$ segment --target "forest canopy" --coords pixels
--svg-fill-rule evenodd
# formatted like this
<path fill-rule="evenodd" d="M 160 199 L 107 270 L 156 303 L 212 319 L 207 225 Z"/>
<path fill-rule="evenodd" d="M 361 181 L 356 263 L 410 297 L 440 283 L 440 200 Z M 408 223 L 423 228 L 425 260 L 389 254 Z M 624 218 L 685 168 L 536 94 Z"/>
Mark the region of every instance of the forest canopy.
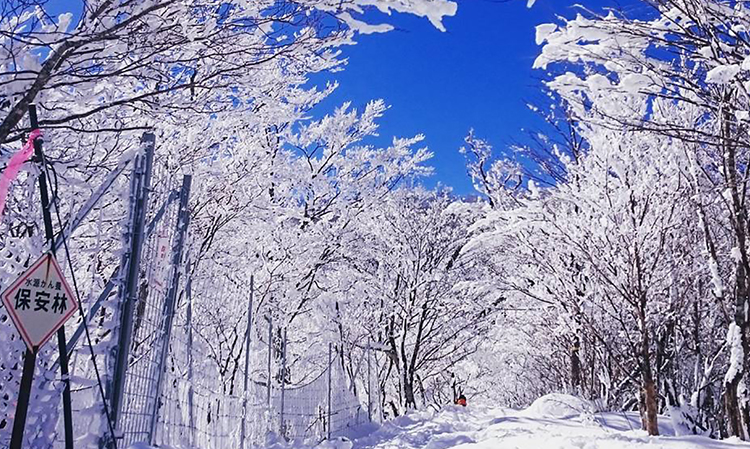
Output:
<path fill-rule="evenodd" d="M 50 16 L 45 2 L 9 1 L 0 6 L 0 164 L 4 171 L 33 130 L 26 111 L 36 104 L 47 160 L 30 162 L 11 183 L 0 227 L 0 284 L 4 288 L 47 248 L 36 189 L 41 172 L 50 177 L 56 232 L 67 237 L 68 274 L 75 276 L 93 340 L 68 349 L 93 417 L 90 445 L 109 432 L 90 366 L 104 373 L 103 397 L 112 394 L 125 285 L 120 269 L 130 263 L 136 185 L 118 173 L 145 154 L 140 138 L 145 131 L 156 136 L 147 218 L 155 223 L 144 245 L 177 247 L 157 208 L 171 221 L 175 201 L 169 192 L 186 174 L 192 177 L 185 222 L 185 255 L 168 264 L 146 254 L 133 276 L 134 336 L 164 283 L 180 280 L 174 314 L 197 352 L 196 384 L 214 394 L 235 395 L 250 382 L 269 386 L 293 386 L 308 385 L 335 363 L 355 397 L 375 397 L 380 418 L 394 418 L 415 409 L 439 408 L 461 396 L 521 408 L 546 393 L 565 392 L 593 402 L 600 411 L 639 411 L 643 430 L 658 435 L 658 421 L 667 416 L 680 432 L 750 440 L 750 185 L 750 4 L 727 0 L 643 0 L 637 17 L 618 9 L 578 9 L 536 29 L 537 68 L 544 100 L 533 107 L 547 123 L 528 142 L 497 150 L 478 130 L 469 132 L 461 149 L 476 195 L 461 197 L 445 187 L 425 188 L 421 181 L 432 173 L 424 136 L 395 137 L 382 147 L 371 143 L 389 106 L 378 98 L 358 107 L 346 102 L 319 116 L 310 113 L 337 88 L 335 82 L 311 86 L 311 76 L 345 69 L 345 48 L 365 34 L 392 32 L 393 25 L 371 21 L 372 12 L 415 14 L 445 32 L 444 18 L 457 14 L 457 3 L 446 0 L 212 0 L 84 1 L 77 12 Z M 3 309 L 0 339 L 10 348 L 0 356 L 4 396 L 0 403 L 0 429 L 11 423 L 25 347 Z M 34 408 L 44 429 L 55 429 L 59 413 L 56 401 Z M 177 384 L 184 376 L 175 343 L 163 356 Z M 40 352 L 41 370 L 53 377 L 58 351 L 50 345 Z M 38 431 L 34 443 L 50 443 L 56 432 Z M 375 373 L 365 375 L 364 359 L 373 356 Z M 96 300 L 111 280 L 115 294 Z M 94 196 L 99 200 L 82 216 L 80 210 Z M 148 346 L 144 340 L 133 343 L 133 354 Z M 84 320 L 80 317 L 67 325 L 69 334 Z M 258 354 L 267 347 L 268 370 Z M 57 391 L 39 381 L 38 391 Z"/>

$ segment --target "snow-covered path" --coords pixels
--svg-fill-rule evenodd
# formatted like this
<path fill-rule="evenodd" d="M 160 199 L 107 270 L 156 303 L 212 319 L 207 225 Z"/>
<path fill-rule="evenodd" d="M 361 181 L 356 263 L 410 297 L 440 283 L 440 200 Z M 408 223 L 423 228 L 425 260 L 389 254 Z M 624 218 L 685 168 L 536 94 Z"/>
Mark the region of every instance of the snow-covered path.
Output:
<path fill-rule="evenodd" d="M 358 429 L 352 440 L 340 437 L 311 446 L 298 441 L 287 442 L 272 434 L 263 449 L 532 449 L 750 449 L 750 445 L 735 438 L 719 441 L 700 436 L 690 435 L 676 436 L 669 417 L 660 417 L 660 436 L 652 438 L 638 428 L 638 413 L 592 413 L 590 406 L 583 401 L 569 396 L 552 394 L 539 399 L 529 408 L 521 411 L 509 409 L 477 406 L 462 407 L 450 405 L 437 412 L 425 411 L 413 412 L 378 426 L 374 424 Z M 155 449 L 148 446 L 136 444 L 129 449 Z"/>
<path fill-rule="evenodd" d="M 386 423 L 370 434 L 354 440 L 352 449 L 445 449 L 449 448 L 472 449 L 703 449 L 750 448 L 750 444 L 735 439 L 718 441 L 696 436 L 675 436 L 667 418 L 663 420 L 661 430 L 664 436 L 650 437 L 643 431 L 630 429 L 636 424 L 637 416 L 610 413 L 576 414 L 547 413 L 543 410 L 528 409 L 523 411 L 482 407 L 463 407 L 449 406 L 437 413 L 417 412 Z M 322 449 L 349 447 L 351 443 L 333 444 L 329 442 L 318 446 Z"/>

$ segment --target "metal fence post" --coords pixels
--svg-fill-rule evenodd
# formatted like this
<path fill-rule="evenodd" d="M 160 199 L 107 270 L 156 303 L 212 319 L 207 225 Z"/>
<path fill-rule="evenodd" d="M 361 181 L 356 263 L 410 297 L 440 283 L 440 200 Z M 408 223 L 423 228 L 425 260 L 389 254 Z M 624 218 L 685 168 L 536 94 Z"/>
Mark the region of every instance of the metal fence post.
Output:
<path fill-rule="evenodd" d="M 189 224 L 189 216 L 188 203 L 192 179 L 191 175 L 184 175 L 181 190 L 176 232 L 177 236 L 173 246 L 172 269 L 172 274 L 164 305 L 161 335 L 161 346 L 160 361 L 156 375 L 155 396 L 152 412 L 149 434 L 149 443 L 155 445 L 156 428 L 159 412 L 162 387 L 170 339 L 180 275 L 180 268 L 186 232 Z"/>
<path fill-rule="evenodd" d="M 327 439 L 331 439 L 332 423 L 332 360 L 332 344 L 333 343 L 329 342 L 328 351 L 328 361 L 327 384 L 327 419 L 328 423 L 327 428 Z"/>
<path fill-rule="evenodd" d="M 382 424 L 383 418 L 383 404 L 382 391 L 381 391 L 379 374 L 380 372 L 379 368 L 379 364 L 377 356 L 377 353 L 373 353 L 374 362 L 375 366 L 376 382 L 376 390 L 378 403 L 377 407 L 378 415 L 378 422 Z"/>
<path fill-rule="evenodd" d="M 48 185 L 53 180 L 48 178 L 47 161 L 44 155 L 43 146 L 44 140 L 41 136 L 33 139 L 32 144 L 34 151 L 34 160 L 42 165 L 38 178 L 41 208 L 45 233 L 45 245 L 50 243 L 50 250 L 53 256 L 56 257 L 55 239 L 50 206 L 50 199 Z M 63 386 L 62 394 L 65 449 L 74 449 L 70 379 L 66 344 L 65 329 L 63 325 L 56 331 L 59 350 L 59 363 L 61 379 Z M 14 420 L 13 433 L 11 439 L 11 446 L 21 447 L 30 391 L 19 391 L 16 416 Z M 26 384 L 24 377 L 30 376 L 33 378 L 35 364 L 26 363 L 26 359 L 36 359 L 37 347 L 32 354 L 27 351 L 25 357 L 24 370 L 22 374 L 22 384 Z M 28 110 L 30 126 L 34 130 L 39 128 L 36 105 L 32 103 L 28 105 Z M 63 225 L 59 222 L 61 234 Z M 32 368 L 30 372 L 26 370 L 27 366 Z M 54 206 L 58 202 L 53 198 Z M 59 191 L 55 191 L 55 195 L 59 195 Z M 32 136 L 28 137 L 32 141 Z"/>
<path fill-rule="evenodd" d="M 187 373 L 188 387 L 188 414 L 190 437 L 190 443 L 194 448 L 196 444 L 195 431 L 194 404 L 193 375 L 193 369 L 194 361 L 192 348 L 193 348 L 192 313 L 192 277 L 188 274 L 186 284 L 187 308 L 186 312 L 187 340 L 187 357 L 188 369 Z M 187 267 L 190 267 L 190 261 L 188 258 Z"/>
<path fill-rule="evenodd" d="M 271 383 L 272 375 L 271 371 L 272 353 L 272 340 L 273 336 L 272 331 L 272 319 L 269 313 L 268 324 L 268 347 L 267 370 L 267 405 L 270 411 L 271 405 Z"/>
<path fill-rule="evenodd" d="M 245 449 L 247 411 L 248 383 L 249 379 L 250 343 L 250 339 L 252 323 L 253 295 L 254 295 L 254 276 L 250 275 L 250 293 L 248 309 L 247 324 L 245 339 L 245 364 L 244 391 L 242 417 L 241 428 L 241 435 L 240 448 Z"/>
<path fill-rule="evenodd" d="M 131 211 L 131 227 L 129 255 L 127 257 L 127 270 L 121 293 L 120 318 L 119 332 L 117 345 L 114 349 L 116 358 L 110 393 L 110 402 L 112 409 L 112 418 L 116 429 L 120 428 L 120 421 L 128 358 L 131 345 L 131 336 L 133 321 L 133 311 L 137 296 L 139 272 L 144 236 L 144 231 L 153 162 L 155 143 L 155 136 L 151 133 L 144 133 L 142 140 L 145 147 L 145 154 L 138 157 L 134 165 L 135 170 L 131 182 L 131 194 L 130 199 L 133 204 Z"/>
<path fill-rule="evenodd" d="M 285 425 L 284 420 L 285 394 L 286 368 L 287 346 L 287 328 L 285 327 L 283 331 L 282 356 L 282 365 L 280 381 L 281 381 L 280 413 L 280 434 L 286 439 Z"/>
<path fill-rule="evenodd" d="M 367 352 L 367 398 L 368 402 L 367 406 L 368 416 L 368 420 L 372 422 L 372 396 L 371 391 L 372 387 L 371 372 L 371 340 L 368 339 Z"/>

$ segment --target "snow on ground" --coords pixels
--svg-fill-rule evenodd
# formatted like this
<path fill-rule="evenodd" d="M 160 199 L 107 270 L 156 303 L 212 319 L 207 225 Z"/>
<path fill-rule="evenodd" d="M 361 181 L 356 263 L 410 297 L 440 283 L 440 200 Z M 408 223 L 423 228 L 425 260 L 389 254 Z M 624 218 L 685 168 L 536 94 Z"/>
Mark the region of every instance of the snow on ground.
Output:
<path fill-rule="evenodd" d="M 271 440 L 265 449 L 522 449 L 735 449 L 739 448 L 750 449 L 750 445 L 735 438 L 722 441 L 718 441 L 699 436 L 675 436 L 669 418 L 660 416 L 660 437 L 651 437 L 639 429 L 638 413 L 597 413 L 588 402 L 565 395 L 555 394 L 542 397 L 525 410 L 517 410 L 479 406 L 462 407 L 451 405 L 437 412 L 417 411 L 385 423 L 381 426 L 371 425 L 359 429 L 352 439 L 336 438 L 313 447 L 295 443 L 286 443 Z"/>
<path fill-rule="evenodd" d="M 713 449 L 750 448 L 750 443 L 744 443 L 736 439 L 719 441 L 697 436 L 675 437 L 668 418 L 662 418 L 661 433 L 665 436 L 651 437 L 639 429 L 639 419 L 637 413 L 594 413 L 593 408 L 587 402 L 563 395 L 550 395 L 538 400 L 527 409 L 520 411 L 498 408 L 449 406 L 437 413 L 425 412 L 415 412 L 387 423 L 370 434 L 353 440 L 353 449 L 445 449 L 449 448 L 470 449 Z M 348 449 L 349 444 L 334 445 L 329 442 L 325 449 Z"/>

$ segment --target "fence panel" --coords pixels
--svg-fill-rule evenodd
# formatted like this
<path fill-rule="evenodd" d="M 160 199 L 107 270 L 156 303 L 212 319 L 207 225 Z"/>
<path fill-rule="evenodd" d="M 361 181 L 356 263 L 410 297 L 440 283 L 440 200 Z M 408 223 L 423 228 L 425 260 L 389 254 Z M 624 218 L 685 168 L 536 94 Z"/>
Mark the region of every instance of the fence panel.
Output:
<path fill-rule="evenodd" d="M 248 382 L 248 391 L 243 394 L 229 394 L 221 391 L 228 386 L 222 384 L 214 370 L 197 371 L 191 380 L 189 351 L 201 351 L 200 345 L 189 349 L 188 305 L 192 302 L 190 296 L 178 309 L 170 348 L 155 441 L 159 445 L 182 448 L 220 449 L 263 446 L 269 432 L 281 434 L 287 439 L 314 442 L 325 440 L 330 425 L 331 436 L 344 435 L 350 429 L 367 421 L 367 412 L 349 388 L 341 364 L 335 361 L 312 381 L 304 385 L 286 385 L 284 390 L 283 429 L 281 429 L 282 409 L 281 390 L 277 384 L 272 390 L 270 410 L 266 402 L 267 386 L 264 379 Z M 222 282 L 217 275 L 210 282 L 192 284 L 192 295 L 213 302 L 219 302 L 239 293 L 233 282 Z M 327 403 L 329 392 L 329 370 L 331 375 L 331 416 L 328 416 Z M 253 335 L 265 334 L 265 329 L 257 328 Z M 241 441 L 241 430 L 244 419 L 245 440 Z M 247 409 L 242 409 L 246 399 Z M 243 384 L 236 378 L 236 385 Z M 250 344 L 257 349 L 260 345 Z"/>
<path fill-rule="evenodd" d="M 132 338 L 123 388 L 122 406 L 118 423 L 123 439 L 124 446 L 137 442 L 150 442 L 152 421 L 158 402 L 157 392 L 159 375 L 164 370 L 161 364 L 164 334 L 165 304 L 170 276 L 172 249 L 176 235 L 179 204 L 169 200 L 174 191 L 178 190 L 181 177 L 170 174 L 164 166 L 155 165 L 147 217 L 148 223 L 161 213 L 161 218 L 154 232 L 144 241 L 141 263 L 141 270 L 131 332 Z M 161 206 L 167 204 L 166 210 Z"/>
<path fill-rule="evenodd" d="M 324 439 L 328 433 L 338 435 L 366 420 L 367 414 L 347 385 L 347 381 L 339 363 L 332 363 L 313 381 L 304 385 L 284 385 L 284 401 L 278 385 L 273 388 L 270 403 L 266 400 L 268 384 L 279 383 L 282 376 L 264 376 L 249 381 L 247 391 L 243 391 L 246 331 L 250 282 L 233 269 L 213 260 L 180 263 L 170 271 L 171 253 L 179 234 L 177 202 L 167 200 L 177 187 L 176 179 L 156 172 L 149 217 L 155 216 L 163 204 L 168 204 L 157 229 L 144 243 L 140 284 L 133 318 L 132 341 L 124 383 L 119 425 L 125 447 L 136 442 L 147 442 L 162 446 L 181 448 L 219 449 L 262 446 L 269 432 L 281 433 L 285 438 L 317 442 Z M 258 348 L 257 340 L 267 331 L 253 325 L 251 348 Z M 182 280 L 175 291 L 168 280 L 182 275 Z M 281 347 L 266 344 L 270 355 Z M 328 396 L 333 398 L 330 416 L 327 405 Z M 186 247 L 189 253 L 191 245 L 188 232 Z M 174 304 L 165 300 L 174 296 Z"/>
<path fill-rule="evenodd" d="M 241 312 L 230 311 L 242 332 L 246 331 L 248 284 L 229 267 L 205 262 L 202 269 L 194 273 L 189 262 L 172 263 L 173 251 L 179 230 L 178 221 L 180 202 L 176 201 L 182 178 L 162 164 L 154 164 L 145 221 L 150 232 L 145 232 L 132 317 L 131 339 L 126 370 L 122 378 L 122 390 L 117 426 L 121 439 L 117 445 L 124 448 L 138 441 L 179 448 L 219 449 L 262 446 L 269 432 L 282 433 L 287 439 L 319 441 L 329 435 L 338 435 L 365 421 L 367 414 L 347 385 L 347 379 L 339 363 L 332 363 L 312 381 L 304 385 L 284 385 L 284 409 L 278 383 L 281 376 L 273 374 L 263 366 L 254 366 L 247 389 L 241 387 L 243 379 L 231 376 L 245 376 L 245 368 L 217 375 L 216 367 L 208 368 L 206 342 L 196 337 L 195 307 L 213 304 L 216 309 L 235 303 Z M 122 297 L 117 291 L 124 281 L 125 273 L 115 270 L 109 283 L 92 267 L 90 275 L 81 280 L 82 291 L 104 291 L 99 299 L 93 293 L 83 299 L 85 309 L 90 310 L 91 334 L 100 372 L 107 376 L 113 361 L 108 358 L 118 334 L 117 313 Z M 107 432 L 88 347 L 81 343 L 72 351 L 71 366 L 77 447 L 96 447 Z M 269 360 L 277 348 L 258 343 L 267 336 L 265 325 L 253 326 L 251 346 L 255 352 L 266 346 L 268 353 L 258 359 Z M 12 255 L 4 263 L 5 272 L 19 271 L 22 267 L 17 255 L 24 252 L 1 240 L 0 249 Z M 9 332 L 0 332 L 0 339 L 16 352 L 0 361 L 7 364 L 18 358 L 23 346 Z M 176 290 L 174 309 L 165 307 L 171 280 L 176 273 L 181 273 L 183 278 Z M 238 345 L 229 351 L 235 363 L 245 362 L 245 352 L 244 341 L 240 336 Z M 11 400 L 0 401 L 0 422 L 7 426 L 12 410 Z M 94 220 L 87 225 L 91 234 L 105 234 L 106 221 Z M 47 369 L 55 367 L 54 350 L 50 349 L 40 356 Z M 54 416 L 50 425 L 40 426 L 38 438 L 55 426 Z M 121 197 L 127 183 L 120 182 L 113 187 Z M 114 243 L 104 244 L 98 239 L 94 248 L 109 247 Z M 18 381 L 13 378 L 0 383 L 3 387 Z M 75 327 L 81 320 L 71 320 L 69 327 Z M 35 417 L 31 416 L 28 424 L 36 425 Z M 333 400 L 329 413 L 328 397 Z M 112 378 L 103 381 L 110 387 Z M 244 424 L 244 442 L 240 431 Z M 59 447 L 61 434 L 56 439 Z"/>

